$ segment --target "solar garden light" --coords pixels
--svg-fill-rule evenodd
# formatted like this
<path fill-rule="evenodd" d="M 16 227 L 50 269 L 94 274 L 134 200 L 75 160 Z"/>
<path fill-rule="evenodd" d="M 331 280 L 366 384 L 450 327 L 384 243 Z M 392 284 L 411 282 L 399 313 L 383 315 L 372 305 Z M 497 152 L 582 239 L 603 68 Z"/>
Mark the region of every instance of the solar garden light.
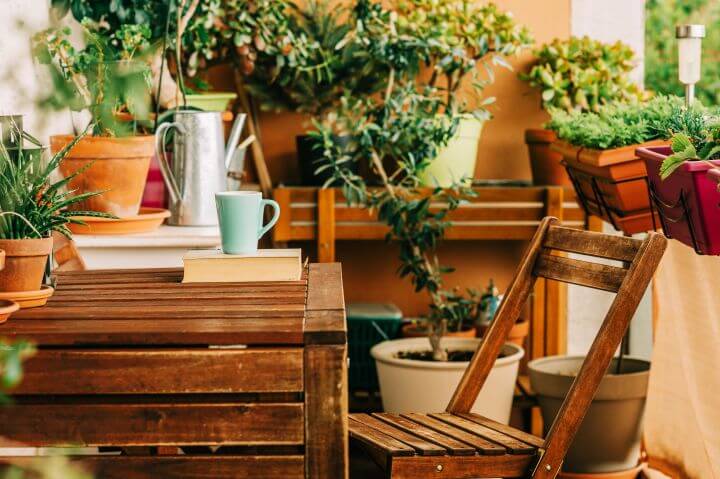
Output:
<path fill-rule="evenodd" d="M 705 36 L 705 26 L 698 24 L 687 24 L 676 26 L 676 37 L 678 40 L 678 67 L 679 81 L 685 85 L 686 93 L 685 100 L 688 107 L 693 103 L 695 95 L 695 84 L 700 80 L 701 74 L 701 48 L 702 40 Z"/>

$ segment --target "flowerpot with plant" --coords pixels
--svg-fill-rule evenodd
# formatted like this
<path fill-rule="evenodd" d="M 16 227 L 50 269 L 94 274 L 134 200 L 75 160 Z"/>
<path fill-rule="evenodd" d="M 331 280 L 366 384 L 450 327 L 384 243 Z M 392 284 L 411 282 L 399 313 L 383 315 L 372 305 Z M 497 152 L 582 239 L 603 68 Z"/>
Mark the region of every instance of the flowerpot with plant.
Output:
<path fill-rule="evenodd" d="M 535 51 L 536 59 L 529 73 L 522 73 L 519 77 L 541 91 L 542 104 L 545 109 L 556 108 L 568 111 L 596 111 L 601 105 L 612 102 L 636 102 L 645 95 L 629 77 L 634 66 L 632 49 L 621 42 L 608 44 L 586 37 L 571 37 L 566 40 L 556 39 Z M 562 156 L 549 146 L 558 139 L 553 130 L 535 128 L 526 130 L 525 139 L 528 147 L 534 184 L 570 186 L 570 180 L 561 164 Z"/>
<path fill-rule="evenodd" d="M 640 458 L 642 423 L 649 376 L 650 362 L 637 358 L 623 357 L 620 366 L 614 358 L 608 373 L 604 376 L 563 463 L 563 471 L 567 473 L 618 473 L 636 468 Z M 540 404 L 544 424 L 551 425 L 583 363 L 584 356 L 552 356 L 531 361 L 528 365 L 531 384 Z M 612 419 L 612 427 L 608 427 L 608 419 Z"/>
<path fill-rule="evenodd" d="M 100 211 L 119 217 L 130 217 L 138 214 L 151 158 L 154 152 L 154 136 L 138 134 L 139 122 L 126 123 L 118 120 L 118 113 L 128 112 L 136 119 L 149 118 L 150 76 L 148 65 L 138 58 L 148 47 L 149 30 L 147 26 L 128 25 L 111 32 L 106 26 L 83 20 L 82 25 L 88 45 L 81 50 L 76 50 L 68 39 L 69 29 L 52 29 L 38 33 L 34 38 L 34 52 L 39 61 L 49 66 L 54 85 L 44 102 L 46 106 L 54 108 L 68 107 L 74 111 L 88 110 L 92 119 L 91 134 L 75 142 L 76 135 L 59 135 L 51 138 L 51 148 L 54 154 L 64 150 L 67 145 L 72 145 L 60 167 L 60 173 L 71 180 L 68 187 L 79 192 L 101 191 L 101 195 L 88 196 L 84 203 L 75 203 L 74 208 Z"/>
<path fill-rule="evenodd" d="M 452 49 L 454 33 L 443 36 L 444 29 L 435 28 L 446 15 L 458 29 L 448 29 L 451 33 L 464 29 L 457 25 L 474 25 L 482 30 L 477 38 L 497 47 L 504 38 L 516 39 L 499 52 L 514 52 L 527 35 L 493 4 L 479 8 L 471 1 L 406 2 L 400 7 L 390 3 L 360 0 L 354 9 L 349 23 L 363 32 L 349 31 L 348 41 L 361 44 L 373 69 L 386 72 L 380 79 L 382 95 L 344 96 L 342 113 L 355 140 L 346 146 L 338 143 L 332 128 L 320 123 L 315 134 L 323 148 L 323 170 L 330 175 L 329 181 L 341 185 L 348 202 L 374 210 L 389 229 L 388 240 L 400 246 L 399 276 L 410 279 L 416 291 L 428 293 L 430 304 L 426 319 L 427 337 L 388 341 L 374 349 L 382 394 L 386 409 L 409 410 L 442 410 L 454 386 L 446 381 L 466 368 L 468 353 L 478 346 L 478 339 L 446 338 L 448 333 L 472 329 L 479 314 L 480 295 L 475 292 L 445 287 L 445 276 L 454 269 L 440 264 L 437 248 L 451 224 L 447 216 L 475 194 L 463 176 L 446 189 L 424 187 L 420 176 L 456 135 L 465 102 L 458 90 L 446 88 L 431 78 L 433 71 L 456 80 L 461 72 L 469 73 L 478 53 L 473 49 Z M 507 379 L 486 385 L 484 411 L 505 422 L 509 414 L 518 362 L 523 353 L 520 347 L 507 345 L 507 358 L 499 359 L 510 374 Z M 353 164 L 366 166 L 380 182 L 380 187 L 370 187 L 366 178 L 356 173 Z M 419 386 L 425 388 L 418 394 L 406 393 L 402 407 L 393 402 L 399 391 L 416 391 Z M 436 60 L 443 51 L 458 64 L 454 68 Z M 421 402 L 430 389 L 441 392 L 431 404 Z M 473 81 L 473 96 L 480 96 L 486 82 Z M 495 54 L 480 59 L 491 68 Z M 473 116 L 488 116 L 483 106 Z"/>
<path fill-rule="evenodd" d="M 79 193 L 63 191 L 80 172 L 56 182 L 50 180 L 51 175 L 59 168 L 67 153 L 82 137 L 78 138 L 46 162 L 35 155 L 26 155 L 20 150 L 16 158 L 11 158 L 6 149 L 0 147 L 0 249 L 5 250 L 5 267 L 0 273 L 0 293 L 20 293 L 40 290 L 53 243 L 51 232 L 56 231 L 70 236 L 67 224 L 77 222 L 77 216 L 103 216 L 93 211 L 75 211 L 70 208 L 86 201 L 99 193 L 91 192 Z"/>
<path fill-rule="evenodd" d="M 652 214 L 649 199 L 645 163 L 634 153 L 638 147 L 666 144 L 673 131 L 681 131 L 701 118 L 706 113 L 700 105 L 686 111 L 682 99 L 676 97 L 658 96 L 646 102 L 634 104 L 613 103 L 601 106 L 597 112 L 567 112 L 560 110 L 552 110 L 552 119 L 547 126 L 557 133 L 559 140 L 551 147 L 562 154 L 565 167 L 572 181 L 579 200 L 589 213 L 598 216 L 626 234 L 633 234 L 658 228 L 660 224 L 656 216 Z"/>
<path fill-rule="evenodd" d="M 717 118 L 705 116 L 696 124 L 696 128 L 679 132 L 674 135 L 670 147 L 638 148 L 637 155 L 645 161 L 654 204 L 658 211 L 664 232 L 670 238 L 674 238 L 693 248 L 700 254 L 720 255 L 720 193 L 717 178 L 720 171 L 720 128 L 717 123 Z"/>

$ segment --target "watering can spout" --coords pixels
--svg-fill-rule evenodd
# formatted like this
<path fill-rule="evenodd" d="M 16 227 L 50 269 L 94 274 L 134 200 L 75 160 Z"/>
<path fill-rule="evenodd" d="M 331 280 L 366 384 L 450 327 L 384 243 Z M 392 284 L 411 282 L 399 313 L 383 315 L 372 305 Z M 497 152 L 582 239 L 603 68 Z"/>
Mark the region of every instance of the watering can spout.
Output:
<path fill-rule="evenodd" d="M 233 124 L 226 148 L 225 159 L 225 167 L 228 171 L 233 158 L 237 150 L 239 142 L 246 118 L 246 113 L 238 113 Z"/>

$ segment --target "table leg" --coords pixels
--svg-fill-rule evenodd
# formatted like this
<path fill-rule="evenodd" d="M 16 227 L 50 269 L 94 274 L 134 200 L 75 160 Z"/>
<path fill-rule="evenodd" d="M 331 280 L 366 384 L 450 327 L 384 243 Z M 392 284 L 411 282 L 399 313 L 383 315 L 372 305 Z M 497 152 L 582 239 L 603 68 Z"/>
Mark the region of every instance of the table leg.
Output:
<path fill-rule="evenodd" d="M 305 474 L 307 479 L 348 479 L 348 412 L 347 349 L 346 345 L 307 345 L 304 352 L 305 374 Z"/>

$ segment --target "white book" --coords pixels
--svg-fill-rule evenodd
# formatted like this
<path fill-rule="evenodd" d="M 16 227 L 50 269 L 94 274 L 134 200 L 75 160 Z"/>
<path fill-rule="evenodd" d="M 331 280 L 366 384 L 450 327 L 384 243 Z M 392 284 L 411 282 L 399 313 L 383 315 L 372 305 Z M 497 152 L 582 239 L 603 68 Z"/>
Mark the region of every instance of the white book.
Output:
<path fill-rule="evenodd" d="M 225 254 L 219 249 L 210 250 L 190 250 L 183 256 L 184 270 L 183 283 L 282 281 L 297 281 L 301 279 L 302 273 L 302 254 L 300 249 L 262 249 L 252 254 L 233 255 Z"/>

